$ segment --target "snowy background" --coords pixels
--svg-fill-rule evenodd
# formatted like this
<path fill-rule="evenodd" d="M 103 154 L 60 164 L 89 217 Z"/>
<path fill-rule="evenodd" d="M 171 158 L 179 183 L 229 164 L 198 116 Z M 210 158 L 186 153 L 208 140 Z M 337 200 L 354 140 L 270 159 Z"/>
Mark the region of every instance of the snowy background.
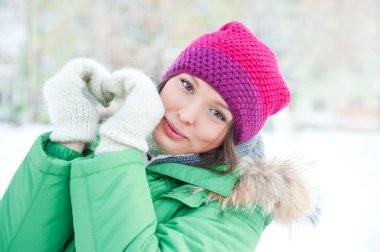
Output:
<path fill-rule="evenodd" d="M 282 132 L 272 133 L 264 133 L 264 139 L 268 156 L 274 156 L 280 153 L 280 157 L 294 156 L 309 161 L 314 161 L 315 179 L 319 184 L 323 205 L 323 213 L 320 224 L 316 228 L 307 226 L 293 228 L 292 232 L 287 228 L 274 223 L 269 226 L 263 234 L 256 252 L 309 252 L 334 251 L 357 252 L 380 252 L 380 242 L 378 238 L 380 233 L 380 185 L 380 132 L 362 132 L 305 130 L 297 133 Z M 29 124 L 17 127 L 9 124 L 0 124 L 0 196 L 4 193 L 9 182 L 18 166 L 28 151 L 36 137 L 43 132 L 51 130 L 51 125 Z"/>
<path fill-rule="evenodd" d="M 35 123 L 48 123 L 49 119 L 41 94 L 42 85 L 67 62 L 74 57 L 87 57 L 95 59 L 112 71 L 127 66 L 134 66 L 144 71 L 157 81 L 182 48 L 200 34 L 218 29 L 222 24 L 232 20 L 242 21 L 277 54 L 281 71 L 292 91 L 292 101 L 289 111 L 281 114 L 264 129 L 264 139 L 268 156 L 292 157 L 314 163 L 313 178 L 319 185 L 323 208 L 323 213 L 319 227 L 294 227 L 290 234 L 289 229 L 272 223 L 264 233 L 256 251 L 261 252 L 311 252 L 315 251 L 380 252 L 380 184 L 380 0 L 334 0 L 330 1 L 260 0 L 193 0 L 189 1 L 129 0 L 108 1 L 100 0 L 80 1 L 0 0 L 0 196 L 2 196 L 15 171 L 38 135 L 51 129 L 51 125 Z"/>

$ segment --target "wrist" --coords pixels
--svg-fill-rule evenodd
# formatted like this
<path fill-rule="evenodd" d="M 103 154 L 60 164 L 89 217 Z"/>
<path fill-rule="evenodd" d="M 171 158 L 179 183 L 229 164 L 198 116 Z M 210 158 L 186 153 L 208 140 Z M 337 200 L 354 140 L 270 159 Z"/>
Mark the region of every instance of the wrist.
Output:
<path fill-rule="evenodd" d="M 107 122 L 100 127 L 100 139 L 99 144 L 95 150 L 95 154 L 111 151 L 117 151 L 125 149 L 137 149 L 143 152 L 147 152 L 148 148 L 145 136 L 131 125 L 123 121 L 116 118 L 111 118 Z"/>
<path fill-rule="evenodd" d="M 60 143 L 56 143 L 62 145 L 75 151 L 79 153 L 82 153 L 86 145 L 86 143 L 80 142 L 64 142 Z"/>
<path fill-rule="evenodd" d="M 83 154 L 80 153 L 59 143 L 56 143 L 51 141 L 47 141 L 44 146 L 44 150 L 46 154 L 50 157 L 56 158 L 67 161 L 71 161 L 79 157 L 83 157 Z"/>

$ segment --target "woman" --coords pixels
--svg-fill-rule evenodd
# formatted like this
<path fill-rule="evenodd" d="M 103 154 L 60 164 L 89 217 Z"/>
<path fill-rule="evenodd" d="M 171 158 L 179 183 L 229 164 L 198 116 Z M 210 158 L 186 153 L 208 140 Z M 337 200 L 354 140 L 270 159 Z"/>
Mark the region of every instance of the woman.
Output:
<path fill-rule="evenodd" d="M 54 129 L 38 138 L 12 180 L 0 204 L 0 251 L 6 251 L 214 251 L 253 251 L 263 231 L 273 218 L 284 223 L 290 223 L 304 219 L 316 220 L 316 208 L 308 185 L 291 165 L 285 162 L 271 162 L 265 159 L 259 133 L 267 118 L 284 108 L 290 102 L 290 93 L 279 71 L 276 58 L 272 51 L 239 22 L 230 22 L 221 27 L 218 31 L 200 36 L 184 49 L 163 76 L 158 91 L 148 77 L 135 69 L 123 69 L 110 74 L 96 62 L 86 59 L 77 59 L 70 62 L 44 85 L 44 93 Z M 113 98 L 126 99 L 120 109 L 99 127 L 99 143 L 87 148 L 95 141 L 99 116 L 94 104 L 99 102 L 106 107 Z"/>

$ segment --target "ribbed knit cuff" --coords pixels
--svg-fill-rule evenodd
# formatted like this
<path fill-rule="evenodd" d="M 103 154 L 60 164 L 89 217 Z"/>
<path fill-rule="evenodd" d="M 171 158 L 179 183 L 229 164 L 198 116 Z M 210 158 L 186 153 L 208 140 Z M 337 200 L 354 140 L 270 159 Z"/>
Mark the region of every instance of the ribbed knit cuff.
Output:
<path fill-rule="evenodd" d="M 91 118 L 79 117 L 77 118 L 72 118 L 72 121 L 64 122 L 60 124 L 55 126 L 53 131 L 49 138 L 54 142 L 84 142 L 91 143 L 95 142 L 96 138 L 97 130 L 97 126 L 96 121 Z"/>
<path fill-rule="evenodd" d="M 112 124 L 111 123 L 111 127 L 106 127 L 109 125 L 103 125 L 100 130 L 100 141 L 95 151 L 95 155 L 103 152 L 112 151 L 117 151 L 125 149 L 137 149 L 143 152 L 148 152 L 148 145 L 144 136 L 137 134 L 135 129 L 129 125 L 123 128 L 119 126 L 116 122 L 118 120 L 115 119 L 106 123 L 114 122 L 116 123 Z"/>
<path fill-rule="evenodd" d="M 50 140 L 57 142 L 94 142 L 96 138 L 97 125 L 99 116 L 95 106 L 86 98 L 81 94 L 73 92 L 71 97 L 64 98 L 57 101 L 50 101 L 49 110 L 51 120 L 54 126 L 53 132 L 50 136 Z"/>

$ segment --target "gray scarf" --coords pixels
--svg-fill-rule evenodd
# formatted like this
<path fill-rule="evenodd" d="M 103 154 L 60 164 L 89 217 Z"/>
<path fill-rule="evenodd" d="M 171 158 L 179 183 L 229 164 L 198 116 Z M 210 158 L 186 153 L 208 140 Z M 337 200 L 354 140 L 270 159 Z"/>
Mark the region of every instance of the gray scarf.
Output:
<path fill-rule="evenodd" d="M 168 155 L 157 145 L 152 136 L 150 136 L 147 140 L 149 146 L 149 150 L 147 154 L 147 166 L 158 164 L 167 163 L 179 163 L 192 165 L 199 166 L 204 166 L 205 164 L 202 160 L 199 154 L 194 154 L 172 155 Z M 240 144 L 236 145 L 236 151 L 239 158 L 245 156 L 255 159 L 264 157 L 264 146 L 262 138 L 259 134 L 249 140 Z"/>

